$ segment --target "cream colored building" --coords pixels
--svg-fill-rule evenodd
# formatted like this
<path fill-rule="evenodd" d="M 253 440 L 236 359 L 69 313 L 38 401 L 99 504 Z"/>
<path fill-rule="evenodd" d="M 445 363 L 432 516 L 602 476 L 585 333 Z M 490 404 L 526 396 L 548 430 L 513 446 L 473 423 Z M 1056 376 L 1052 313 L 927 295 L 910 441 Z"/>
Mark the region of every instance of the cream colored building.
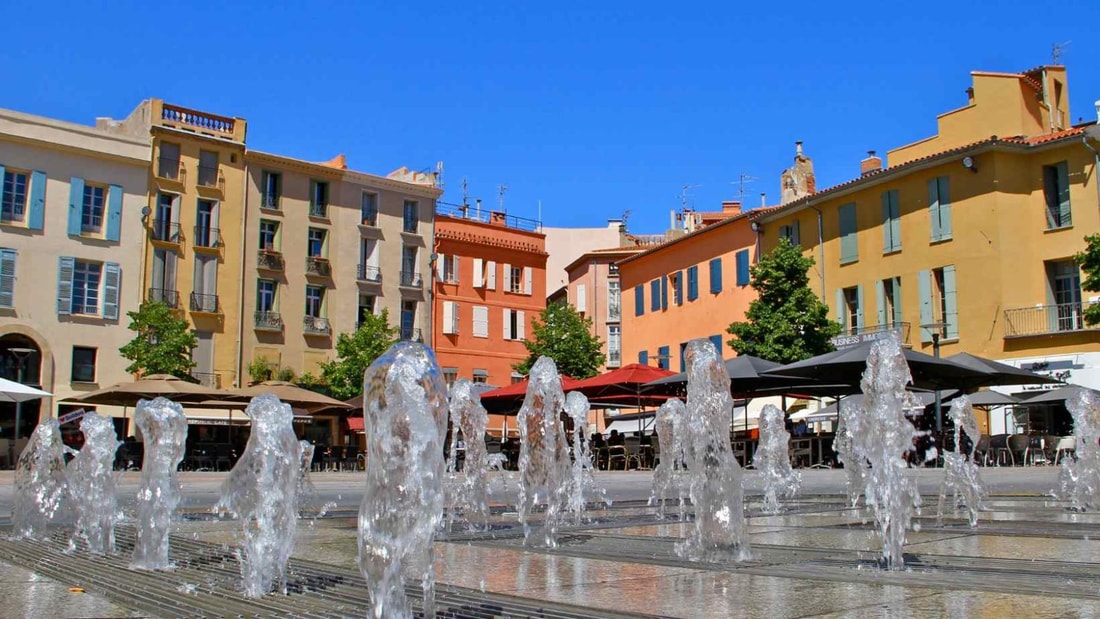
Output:
<path fill-rule="evenodd" d="M 244 266 L 242 285 L 242 378 L 249 381 L 248 364 L 261 356 L 278 367 L 293 370 L 296 375 L 319 374 L 319 364 L 334 358 L 337 335 L 355 331 L 364 312 L 380 313 L 384 307 L 403 338 L 425 341 L 430 330 L 430 306 L 429 299 L 434 208 L 441 191 L 435 185 L 435 177 L 402 169 L 383 177 L 348 170 L 343 155 L 327 163 L 314 163 L 251 150 L 246 154 L 247 173 Z"/>
<path fill-rule="evenodd" d="M 118 349 L 131 339 L 126 312 L 136 310 L 141 300 L 140 287 L 144 233 L 141 210 L 146 206 L 151 139 L 0 109 L 0 375 L 15 380 L 30 384 L 39 385 L 55 397 L 22 405 L 21 435 L 29 434 L 38 419 L 53 416 L 56 401 L 131 378 Z M 14 424 L 14 404 L 0 404 L 0 437 L 11 438 Z M 0 461 L 8 452 L 0 445 Z M 100 412 L 111 414 L 113 410 L 100 406 Z"/>

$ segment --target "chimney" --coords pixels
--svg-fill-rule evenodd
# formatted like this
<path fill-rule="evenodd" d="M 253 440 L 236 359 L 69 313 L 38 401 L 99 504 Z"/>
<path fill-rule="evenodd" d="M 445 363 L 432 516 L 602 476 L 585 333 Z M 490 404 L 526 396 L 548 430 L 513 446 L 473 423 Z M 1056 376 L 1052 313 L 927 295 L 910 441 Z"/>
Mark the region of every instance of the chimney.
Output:
<path fill-rule="evenodd" d="M 801 157 L 803 153 L 802 146 L 802 141 L 797 141 L 795 142 L 796 146 L 796 157 Z"/>
<path fill-rule="evenodd" d="M 761 191 L 760 196 L 760 207 L 762 208 L 767 206 L 766 197 L 766 193 Z"/>
<path fill-rule="evenodd" d="M 506 213 L 498 211 L 490 211 L 490 224 L 495 225 L 502 226 L 506 226 Z"/>
<path fill-rule="evenodd" d="M 876 155 L 876 151 L 872 150 L 867 151 L 868 155 L 860 164 L 860 171 L 862 177 L 882 169 L 883 162 L 881 158 Z"/>
<path fill-rule="evenodd" d="M 734 216 L 741 213 L 741 202 L 738 200 L 722 201 L 722 212 L 724 216 Z"/>

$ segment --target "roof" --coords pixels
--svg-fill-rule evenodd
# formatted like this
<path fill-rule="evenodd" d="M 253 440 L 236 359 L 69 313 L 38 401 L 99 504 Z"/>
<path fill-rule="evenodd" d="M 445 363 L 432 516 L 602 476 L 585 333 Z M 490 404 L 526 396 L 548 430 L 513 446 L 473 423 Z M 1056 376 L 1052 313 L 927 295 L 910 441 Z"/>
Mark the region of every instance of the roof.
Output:
<path fill-rule="evenodd" d="M 593 250 L 586 252 L 568 264 L 564 270 L 568 273 L 581 264 L 594 258 L 613 258 L 619 256 L 623 256 L 627 257 L 633 254 L 641 252 L 645 248 L 637 247 L 616 247 L 614 248 L 604 248 Z"/>
<path fill-rule="evenodd" d="M 767 207 L 762 207 L 755 210 L 745 211 L 722 220 L 700 228 L 684 235 L 670 239 L 660 244 L 649 247 L 642 251 L 619 261 L 618 264 L 624 264 L 642 257 L 716 229 L 728 225 L 745 218 L 760 210 L 766 210 Z"/>

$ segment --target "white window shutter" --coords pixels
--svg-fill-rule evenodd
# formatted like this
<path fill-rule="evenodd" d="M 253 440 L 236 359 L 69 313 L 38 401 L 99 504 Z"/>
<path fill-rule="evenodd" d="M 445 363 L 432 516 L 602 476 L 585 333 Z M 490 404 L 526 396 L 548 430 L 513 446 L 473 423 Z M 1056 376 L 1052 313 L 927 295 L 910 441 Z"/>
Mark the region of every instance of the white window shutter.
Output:
<path fill-rule="evenodd" d="M 518 331 L 516 339 L 523 340 L 525 339 L 525 311 L 517 311 L 517 325 Z"/>
<path fill-rule="evenodd" d="M 444 281 L 444 272 L 446 257 L 444 254 L 438 254 L 436 261 L 436 273 L 438 281 Z M 445 306 L 446 309 L 446 303 Z"/>
<path fill-rule="evenodd" d="M 483 268 L 483 260 L 480 258 L 475 258 L 473 265 L 473 286 L 478 289 L 484 285 Z"/>
<path fill-rule="evenodd" d="M 524 267 L 523 274 L 523 280 L 524 294 L 528 295 L 532 294 L 532 267 Z"/>
<path fill-rule="evenodd" d="M 512 277 L 512 270 L 510 264 L 503 264 L 504 284 L 503 290 L 510 293 L 513 288 Z"/>
<path fill-rule="evenodd" d="M 473 319 L 474 325 L 473 332 L 473 336 L 485 338 L 488 337 L 488 308 L 484 306 L 475 306 L 473 309 Z"/>
<path fill-rule="evenodd" d="M 460 333 L 460 307 L 458 303 L 452 302 L 452 332 L 456 334 Z"/>
<path fill-rule="evenodd" d="M 453 302 L 449 301 L 444 301 L 443 308 L 443 332 L 446 334 L 452 334 L 453 321 L 454 311 Z"/>
<path fill-rule="evenodd" d="M 453 283 L 459 283 L 459 267 L 460 263 L 459 260 L 459 256 L 455 255 L 456 256 L 452 256 L 453 269 L 452 278 Z"/>
<path fill-rule="evenodd" d="M 511 310 L 506 308 L 503 311 L 503 338 L 507 340 L 512 339 L 512 335 L 510 326 Z"/>
<path fill-rule="evenodd" d="M 487 285 L 487 289 L 492 290 L 496 290 L 496 286 L 497 264 L 493 261 L 488 261 Z"/>
<path fill-rule="evenodd" d="M 586 284 L 578 284 L 576 287 L 576 294 L 575 307 L 578 312 L 587 312 L 586 293 Z"/>

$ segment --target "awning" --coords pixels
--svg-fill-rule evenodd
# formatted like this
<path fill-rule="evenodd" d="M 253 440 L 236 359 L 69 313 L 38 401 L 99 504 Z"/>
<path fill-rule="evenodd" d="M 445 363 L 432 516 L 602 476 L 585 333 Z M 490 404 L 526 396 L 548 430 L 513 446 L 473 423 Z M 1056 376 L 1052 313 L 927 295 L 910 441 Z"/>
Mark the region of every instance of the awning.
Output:
<path fill-rule="evenodd" d="M 364 417 L 348 417 L 347 420 L 349 430 L 359 432 L 364 432 Z"/>

